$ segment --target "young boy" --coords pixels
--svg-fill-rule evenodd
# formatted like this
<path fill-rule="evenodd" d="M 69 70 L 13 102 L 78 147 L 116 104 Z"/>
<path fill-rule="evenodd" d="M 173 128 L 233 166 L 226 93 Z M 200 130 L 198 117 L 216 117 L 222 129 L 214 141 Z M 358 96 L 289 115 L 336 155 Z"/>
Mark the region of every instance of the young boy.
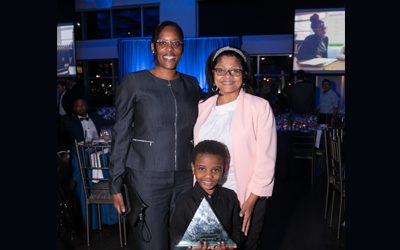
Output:
<path fill-rule="evenodd" d="M 192 170 L 196 180 L 194 187 L 186 192 L 181 194 L 175 205 L 175 210 L 169 231 L 173 243 L 177 245 L 182 238 L 204 196 L 210 204 L 219 220 L 223 225 L 231 239 L 237 244 L 244 240 L 244 235 L 242 229 L 243 218 L 239 216 L 240 208 L 236 193 L 229 189 L 222 187 L 218 184 L 228 166 L 227 161 L 229 156 L 229 152 L 225 145 L 219 142 L 211 140 L 204 140 L 196 145 L 192 153 L 191 162 Z M 233 249 L 237 246 L 226 246 L 221 242 L 217 247 L 202 245 L 198 242 L 200 247 L 188 247 L 188 249 Z"/>

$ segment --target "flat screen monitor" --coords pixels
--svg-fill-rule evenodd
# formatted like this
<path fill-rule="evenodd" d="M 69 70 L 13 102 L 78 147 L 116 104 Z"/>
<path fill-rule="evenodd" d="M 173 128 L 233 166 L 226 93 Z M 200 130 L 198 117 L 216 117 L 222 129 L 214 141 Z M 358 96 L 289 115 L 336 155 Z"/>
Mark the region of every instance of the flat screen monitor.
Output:
<path fill-rule="evenodd" d="M 76 66 L 75 51 L 74 28 L 74 23 L 58 23 L 57 26 L 57 77 L 63 77 L 76 76 Z"/>
<path fill-rule="evenodd" d="M 324 74 L 345 74 L 345 8 L 330 8 L 328 9 L 296 9 L 295 12 L 294 24 L 293 73 L 295 73 L 299 70 L 303 70 L 307 73 Z"/>

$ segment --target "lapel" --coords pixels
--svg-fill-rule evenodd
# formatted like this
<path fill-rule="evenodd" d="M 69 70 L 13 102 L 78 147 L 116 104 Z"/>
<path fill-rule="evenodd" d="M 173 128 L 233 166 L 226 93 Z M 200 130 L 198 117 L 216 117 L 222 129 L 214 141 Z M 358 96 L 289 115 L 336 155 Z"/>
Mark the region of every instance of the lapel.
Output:
<path fill-rule="evenodd" d="M 74 125 L 76 133 L 76 138 L 78 139 L 77 135 L 83 135 L 84 133 L 84 131 L 81 123 L 77 115 L 75 115 L 70 118 L 71 119 L 73 119 L 74 123 Z"/>
<path fill-rule="evenodd" d="M 99 134 L 101 129 L 101 124 L 102 126 L 101 122 L 96 122 L 98 121 L 97 116 L 90 114 L 89 115 L 89 116 L 93 123 L 95 127 L 98 134 Z"/>
<path fill-rule="evenodd" d="M 235 133 L 239 133 L 244 126 L 243 122 L 244 123 L 252 121 L 247 121 L 242 117 L 244 113 L 246 95 L 245 91 L 241 90 L 238 97 L 238 101 L 232 125 L 232 141 L 233 143 Z M 199 137 L 199 133 L 202 126 L 205 122 L 211 112 L 214 104 L 215 98 L 217 98 L 217 95 L 211 97 L 205 102 L 199 104 L 199 114 L 196 125 L 194 129 L 194 133 L 195 137 L 194 145 L 198 144 Z M 246 115 L 251 115 L 250 113 Z"/>
<path fill-rule="evenodd" d="M 196 124 L 194 128 L 194 145 L 197 145 L 198 143 L 199 137 L 199 133 L 202 126 L 205 122 L 209 115 L 213 107 L 214 102 L 217 97 L 217 95 L 214 95 L 204 102 L 199 104 L 199 113 Z"/>

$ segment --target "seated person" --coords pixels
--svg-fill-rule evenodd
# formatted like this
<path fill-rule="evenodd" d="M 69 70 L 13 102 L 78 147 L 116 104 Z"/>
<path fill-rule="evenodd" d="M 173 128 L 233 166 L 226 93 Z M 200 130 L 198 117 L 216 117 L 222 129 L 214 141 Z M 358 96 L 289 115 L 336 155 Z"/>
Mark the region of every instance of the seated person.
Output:
<path fill-rule="evenodd" d="M 226 230 L 231 239 L 237 244 L 242 242 L 245 236 L 242 231 L 243 218 L 239 216 L 241 210 L 236 193 L 232 190 L 223 187 L 218 184 L 224 174 L 227 170 L 229 157 L 229 152 L 226 146 L 219 142 L 211 140 L 204 140 L 196 145 L 192 153 L 191 162 L 192 170 L 196 180 L 194 187 L 184 193 L 182 193 L 176 202 L 174 212 L 169 230 L 172 242 L 176 245 L 180 242 L 195 213 L 201 202 L 204 196 L 210 204 L 218 218 Z M 207 247 L 205 242 L 202 247 L 200 241 L 198 247 L 188 247 L 188 249 L 233 249 L 237 246 L 226 246 L 220 241 L 216 247 Z"/>
<path fill-rule="evenodd" d="M 328 52 L 327 54 L 329 42 L 328 38 L 326 34 L 326 28 L 324 21 L 320 20 L 318 14 L 313 14 L 310 18 L 311 24 L 311 28 L 314 33 L 306 37 L 298 51 L 297 58 L 299 60 L 303 60 L 317 58 L 328 58 Z"/>
<path fill-rule="evenodd" d="M 76 115 L 71 117 L 67 119 L 65 123 L 67 133 L 68 143 L 69 148 L 75 145 L 74 141 L 76 138 L 77 142 L 84 141 L 85 137 L 85 129 L 86 131 L 86 136 L 88 140 L 94 140 L 98 139 L 102 126 L 111 126 L 114 124 L 114 120 L 109 120 L 103 119 L 100 115 L 96 114 L 88 114 L 87 111 L 88 107 L 86 101 L 83 99 L 74 100 L 73 109 Z"/>

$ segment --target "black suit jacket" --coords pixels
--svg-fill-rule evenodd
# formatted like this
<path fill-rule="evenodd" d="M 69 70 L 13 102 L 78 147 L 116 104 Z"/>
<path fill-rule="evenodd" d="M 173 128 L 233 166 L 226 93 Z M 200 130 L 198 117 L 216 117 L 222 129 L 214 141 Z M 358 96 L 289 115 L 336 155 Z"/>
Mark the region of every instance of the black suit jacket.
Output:
<path fill-rule="evenodd" d="M 84 140 L 84 133 L 83 128 L 81 122 L 78 117 L 79 116 L 74 116 L 69 118 L 65 121 L 66 131 L 67 129 L 68 143 L 68 147 L 70 148 L 75 145 L 74 142 L 75 139 L 79 142 Z M 98 136 L 100 133 L 102 125 L 103 126 L 111 126 L 114 124 L 114 120 L 109 120 L 103 119 L 100 115 L 94 114 L 89 114 L 90 119 L 92 120 L 96 128 Z"/>
<path fill-rule="evenodd" d="M 318 35 L 313 34 L 305 38 L 298 52 L 297 56 L 297 60 L 304 60 L 309 59 L 316 58 L 317 51 L 320 41 L 320 37 L 316 36 Z M 328 37 L 325 37 L 323 40 L 327 50 L 326 51 L 322 56 L 322 58 L 327 58 L 328 44 Z"/>
<path fill-rule="evenodd" d="M 204 93 L 200 88 L 195 77 L 180 73 L 180 78 L 170 81 L 158 78 L 153 75 L 147 70 L 125 74 L 118 88 L 115 101 L 116 113 L 116 119 L 112 131 L 112 151 L 109 164 L 109 182 L 111 194 L 120 193 L 122 181 L 121 175 L 126 171 L 127 166 L 133 171 L 148 171 L 169 172 L 187 170 L 191 170 L 190 159 L 193 147 L 193 128 L 198 115 L 198 103 Z"/>
<path fill-rule="evenodd" d="M 289 107 L 292 111 L 292 113 L 298 114 L 302 114 L 313 115 L 314 93 L 314 88 L 311 84 L 304 82 L 297 82 L 297 83 L 289 87 L 287 91 L 287 100 Z"/>

